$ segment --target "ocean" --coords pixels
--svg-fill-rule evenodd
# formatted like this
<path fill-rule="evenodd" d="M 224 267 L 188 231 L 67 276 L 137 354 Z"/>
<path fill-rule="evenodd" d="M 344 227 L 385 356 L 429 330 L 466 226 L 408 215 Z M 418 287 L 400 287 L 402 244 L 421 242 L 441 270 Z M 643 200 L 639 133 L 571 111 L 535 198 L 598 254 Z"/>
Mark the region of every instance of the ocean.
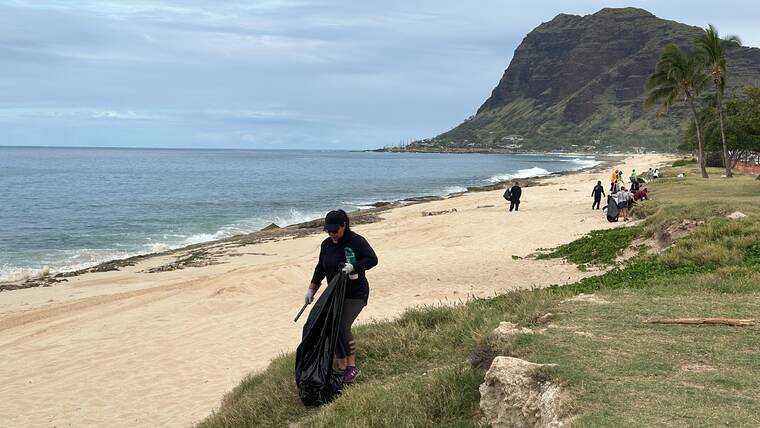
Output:
<path fill-rule="evenodd" d="M 537 176 L 589 167 L 599 163 L 593 158 L 534 155 L 384 153 L 341 151 L 76 148 L 0 147 L 0 282 L 18 281 L 43 274 L 78 270 L 109 260 L 163 251 L 188 245 L 256 231 L 272 223 L 283 226 L 322 217 L 329 210 L 339 208 L 353 210 L 366 208 L 375 202 L 460 192 L 471 186 L 481 186 L 515 178 Z"/>

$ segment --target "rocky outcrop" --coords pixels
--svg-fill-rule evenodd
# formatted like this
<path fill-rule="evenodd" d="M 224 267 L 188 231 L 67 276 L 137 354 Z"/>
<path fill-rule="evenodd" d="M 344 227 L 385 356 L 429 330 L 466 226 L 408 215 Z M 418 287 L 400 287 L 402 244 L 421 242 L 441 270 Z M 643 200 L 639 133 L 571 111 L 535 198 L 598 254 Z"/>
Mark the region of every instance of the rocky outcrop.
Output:
<path fill-rule="evenodd" d="M 675 106 L 667 116 L 658 116 L 658 108 L 644 108 L 644 83 L 653 70 L 663 47 L 672 42 L 684 48 L 691 46 L 695 37 L 702 32 L 701 28 L 661 19 L 642 9 L 630 8 L 606 8 L 592 15 L 580 16 L 561 14 L 531 31 L 514 52 L 513 58 L 498 84 L 474 116 L 455 128 L 432 139 L 413 143 L 409 149 L 442 148 L 469 148 L 473 150 L 495 148 L 522 150 L 564 149 L 615 150 L 641 147 L 672 149 L 679 143 L 681 132 L 687 124 L 688 112 L 684 107 Z M 738 86 L 760 85 L 760 49 L 742 47 L 728 51 L 728 93 Z M 731 33 L 731 28 L 720 28 L 720 32 Z"/>
<path fill-rule="evenodd" d="M 559 428 L 567 425 L 567 421 L 563 417 L 563 412 L 560 386 L 554 381 L 541 373 L 540 368 L 545 365 L 537 364 L 516 358 L 499 356 L 495 358 L 486 374 L 484 382 L 480 387 L 481 400 L 480 407 L 487 422 L 495 428 L 508 427 L 534 427 Z"/>

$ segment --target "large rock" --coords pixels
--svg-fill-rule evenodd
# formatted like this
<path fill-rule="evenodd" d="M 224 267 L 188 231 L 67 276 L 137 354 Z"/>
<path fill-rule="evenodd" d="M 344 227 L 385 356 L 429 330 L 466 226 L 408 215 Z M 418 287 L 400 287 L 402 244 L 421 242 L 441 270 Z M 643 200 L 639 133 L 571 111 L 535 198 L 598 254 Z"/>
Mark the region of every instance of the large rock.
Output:
<path fill-rule="evenodd" d="M 567 422 L 562 417 L 561 389 L 559 385 L 541 374 L 538 369 L 545 365 L 532 363 L 518 358 L 500 356 L 495 358 L 486 374 L 484 382 L 480 387 L 481 400 L 480 407 L 488 423 L 495 428 L 520 427 L 538 427 L 557 428 L 566 426 Z"/>
<path fill-rule="evenodd" d="M 580 149 L 619 149 L 622 144 L 672 150 L 680 141 L 681 131 L 689 124 L 690 114 L 684 103 L 676 103 L 667 115 L 660 116 L 656 107 L 644 108 L 644 85 L 647 78 L 652 74 L 663 47 L 670 43 L 686 48 L 692 46 L 694 38 L 703 32 L 701 28 L 659 18 L 645 10 L 634 8 L 605 8 L 593 14 L 584 16 L 561 14 L 531 31 L 516 49 L 509 65 L 491 95 L 472 117 L 453 129 L 432 139 L 411 144 L 408 149 L 463 148 L 513 149 L 517 150 L 570 149 L 573 143 Z M 726 93 L 730 93 L 736 88 L 756 84 L 760 77 L 760 48 L 741 47 L 727 51 L 728 73 Z M 730 34 L 730 28 L 720 28 L 721 34 Z"/>

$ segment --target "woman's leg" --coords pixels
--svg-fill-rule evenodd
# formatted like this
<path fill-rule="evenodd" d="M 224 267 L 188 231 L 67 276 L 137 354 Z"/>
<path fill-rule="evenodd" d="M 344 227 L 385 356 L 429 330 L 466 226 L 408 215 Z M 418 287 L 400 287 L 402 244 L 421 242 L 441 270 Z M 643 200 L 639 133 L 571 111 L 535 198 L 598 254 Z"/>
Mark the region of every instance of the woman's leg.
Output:
<path fill-rule="evenodd" d="M 365 305 L 364 300 L 358 299 L 347 299 L 344 301 L 339 330 L 339 338 L 336 351 L 338 367 L 344 369 L 347 367 L 355 367 L 355 354 L 356 348 L 351 329 L 353 323 Z"/>

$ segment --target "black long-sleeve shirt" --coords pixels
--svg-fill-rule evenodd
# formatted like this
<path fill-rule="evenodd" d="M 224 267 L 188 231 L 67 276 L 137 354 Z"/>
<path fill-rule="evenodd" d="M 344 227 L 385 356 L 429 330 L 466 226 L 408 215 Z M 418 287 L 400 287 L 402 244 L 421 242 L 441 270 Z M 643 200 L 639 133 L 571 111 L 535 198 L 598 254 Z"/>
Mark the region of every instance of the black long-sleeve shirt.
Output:
<path fill-rule="evenodd" d="M 341 271 L 342 263 L 346 262 L 344 247 L 352 248 L 356 258 L 354 268 L 359 278 L 355 280 L 349 279 L 347 285 L 345 299 L 362 299 L 367 304 L 369 292 L 369 287 L 365 272 L 378 264 L 378 259 L 374 251 L 365 238 L 351 231 L 346 231 L 344 235 L 336 245 L 329 236 L 322 242 L 319 257 L 311 282 L 319 286 L 322 280 L 327 277 L 328 282 Z"/>
<path fill-rule="evenodd" d="M 520 186 L 518 185 L 514 185 L 510 190 L 510 199 L 508 199 L 512 202 L 520 202 L 521 195 L 522 191 Z"/>
<path fill-rule="evenodd" d="M 601 199 L 601 197 L 605 195 L 605 193 L 602 185 L 597 184 L 593 189 L 592 193 L 592 197 L 593 195 L 595 199 Z"/>

